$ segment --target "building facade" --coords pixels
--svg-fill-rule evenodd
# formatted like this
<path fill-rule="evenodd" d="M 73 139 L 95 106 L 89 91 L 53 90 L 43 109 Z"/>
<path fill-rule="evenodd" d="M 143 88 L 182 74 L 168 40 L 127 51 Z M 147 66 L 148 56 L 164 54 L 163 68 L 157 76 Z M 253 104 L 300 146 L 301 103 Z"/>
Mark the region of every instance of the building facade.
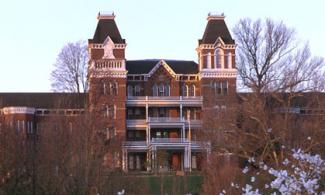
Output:
<path fill-rule="evenodd" d="M 162 59 L 138 60 L 128 60 L 125 51 L 127 47 L 126 40 L 122 38 L 115 20 L 115 14 L 103 14 L 99 13 L 97 26 L 93 38 L 88 40 L 88 50 L 90 58 L 88 72 L 89 90 L 88 94 L 58 93 L 0 93 L 0 127 L 6 124 L 29 135 L 41 130 L 42 123 L 50 116 L 57 115 L 71 119 L 84 113 L 86 109 L 97 114 L 98 122 L 110 138 L 117 136 L 122 138 L 123 142 L 121 150 L 121 166 L 124 171 L 176 171 L 181 170 L 188 171 L 201 169 L 202 162 L 208 154 L 210 149 L 209 141 L 202 141 L 201 135 L 203 131 L 209 127 L 204 125 L 209 118 L 209 110 L 226 108 L 228 101 L 234 99 L 236 95 L 236 79 L 237 73 L 235 61 L 235 44 L 225 23 L 223 15 L 208 15 L 206 28 L 202 37 L 198 42 L 196 50 L 198 57 L 198 63 L 193 61 Z"/>
<path fill-rule="evenodd" d="M 193 61 L 161 59 L 141 60 L 127 60 L 125 55 L 126 41 L 122 37 L 115 22 L 113 14 L 99 14 L 97 27 L 95 31 L 93 39 L 89 39 L 88 47 L 90 56 L 89 73 L 89 100 L 91 108 L 103 112 L 102 117 L 107 117 L 106 128 L 114 134 L 123 136 L 125 140 L 122 150 L 123 171 L 178 170 L 199 170 L 202 162 L 209 151 L 209 143 L 200 141 L 200 135 L 204 129 L 205 111 L 219 104 L 223 108 L 227 99 L 235 97 L 236 91 L 236 80 L 237 72 L 235 64 L 235 43 L 229 32 L 222 15 L 209 15 L 205 31 L 196 48 L 199 63 Z"/>

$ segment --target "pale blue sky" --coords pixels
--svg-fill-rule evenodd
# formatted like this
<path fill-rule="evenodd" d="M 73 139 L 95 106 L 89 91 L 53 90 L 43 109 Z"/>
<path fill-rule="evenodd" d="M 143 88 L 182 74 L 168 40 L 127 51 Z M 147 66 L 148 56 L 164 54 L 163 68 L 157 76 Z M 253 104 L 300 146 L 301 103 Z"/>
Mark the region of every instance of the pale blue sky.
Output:
<path fill-rule="evenodd" d="M 197 60 L 195 49 L 197 45 L 197 40 L 202 36 L 206 23 L 207 12 L 225 12 L 227 25 L 231 30 L 240 18 L 249 17 L 253 19 L 270 17 L 275 20 L 281 20 L 287 25 L 296 29 L 298 38 L 302 41 L 308 41 L 313 54 L 325 57 L 325 27 L 323 20 L 325 16 L 325 1 L 319 0 L 302 1 L 292 0 L 275 0 L 269 1 L 253 0 L 141 0 L 9 0 L 0 3 L 0 22 L 1 26 L 0 39 L 1 46 L 0 51 L 0 92 L 43 92 L 50 91 L 50 74 L 57 55 L 64 44 L 70 41 L 92 38 L 97 22 L 96 18 L 98 11 L 114 11 L 116 15 L 116 21 L 123 37 L 127 42 L 126 58 L 131 59 L 162 58 L 175 59 Z"/>

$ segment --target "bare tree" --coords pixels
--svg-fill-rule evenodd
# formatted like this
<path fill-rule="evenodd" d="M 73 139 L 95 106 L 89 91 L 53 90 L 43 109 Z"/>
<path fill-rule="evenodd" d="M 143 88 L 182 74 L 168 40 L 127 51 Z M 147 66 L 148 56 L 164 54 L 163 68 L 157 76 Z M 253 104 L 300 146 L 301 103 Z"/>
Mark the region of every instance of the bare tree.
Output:
<path fill-rule="evenodd" d="M 320 91 L 324 79 L 320 75 L 324 74 L 324 63 L 322 58 L 312 57 L 307 44 L 300 48 L 295 36 L 294 30 L 287 27 L 281 22 L 277 23 L 269 19 L 264 22 L 260 20 L 253 22 L 249 19 L 244 19 L 239 21 L 238 25 L 234 29 L 238 46 L 237 55 L 237 63 L 239 75 L 243 85 L 253 93 L 244 94 L 240 95 L 241 103 L 238 111 L 242 115 L 240 125 L 235 134 L 237 146 L 237 151 L 242 157 L 247 158 L 254 156 L 260 158 L 260 160 L 272 162 L 278 166 L 282 159 L 286 150 L 280 147 L 302 147 L 298 140 L 305 139 L 311 134 L 320 136 L 322 127 L 320 123 L 314 124 L 312 129 L 306 129 L 309 123 L 316 122 L 319 120 L 303 120 L 297 112 L 292 109 L 295 107 L 309 107 L 315 110 L 321 102 L 310 104 L 314 98 L 313 95 L 319 96 L 319 94 L 307 94 L 302 92 Z M 299 98 L 310 103 L 299 105 Z M 304 132 L 300 138 L 297 132 Z M 299 121 L 300 126 L 297 126 Z"/>
<path fill-rule="evenodd" d="M 78 92 L 76 93 L 85 92 L 88 90 L 87 77 L 87 69 L 88 59 L 87 46 L 84 41 L 79 41 L 74 43 L 69 43 L 64 46 L 58 56 L 54 65 L 55 69 L 51 72 L 52 89 L 53 91 L 62 92 Z"/>
<path fill-rule="evenodd" d="M 305 90 L 315 74 L 320 70 L 323 64 L 323 59 L 319 58 L 313 58 L 307 44 L 300 48 L 295 36 L 295 32 L 293 29 L 289 28 L 281 22 L 275 22 L 267 18 L 264 22 L 260 20 L 253 22 L 249 19 L 241 19 L 234 29 L 234 32 L 238 46 L 237 49 L 237 65 L 239 74 L 243 85 L 253 91 L 260 93 L 260 92 L 281 91 Z"/>

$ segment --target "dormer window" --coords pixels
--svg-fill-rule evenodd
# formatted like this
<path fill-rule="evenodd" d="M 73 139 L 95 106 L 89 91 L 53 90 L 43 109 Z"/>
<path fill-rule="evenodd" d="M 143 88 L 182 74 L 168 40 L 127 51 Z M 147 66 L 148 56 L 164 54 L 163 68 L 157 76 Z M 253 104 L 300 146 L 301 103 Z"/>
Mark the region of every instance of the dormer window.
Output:
<path fill-rule="evenodd" d="M 158 87 L 155 83 L 153 86 L 153 96 L 158 96 Z"/>
<path fill-rule="evenodd" d="M 187 97 L 188 95 L 188 85 L 185 85 L 185 83 L 182 87 L 182 96 Z"/>
<path fill-rule="evenodd" d="M 188 95 L 191 96 L 195 96 L 195 89 L 196 89 L 194 84 L 193 84 L 189 87 L 189 91 Z"/>
<path fill-rule="evenodd" d="M 160 83 L 159 85 L 155 84 L 154 84 L 152 89 L 153 91 L 153 96 L 170 96 L 170 85 L 168 84 Z"/>
<path fill-rule="evenodd" d="M 165 92 L 164 88 L 164 84 L 162 82 L 159 86 L 159 96 L 165 96 L 164 90 Z"/>
<path fill-rule="evenodd" d="M 141 94 L 141 89 L 140 85 L 136 85 L 135 88 L 135 96 L 140 96 Z"/>

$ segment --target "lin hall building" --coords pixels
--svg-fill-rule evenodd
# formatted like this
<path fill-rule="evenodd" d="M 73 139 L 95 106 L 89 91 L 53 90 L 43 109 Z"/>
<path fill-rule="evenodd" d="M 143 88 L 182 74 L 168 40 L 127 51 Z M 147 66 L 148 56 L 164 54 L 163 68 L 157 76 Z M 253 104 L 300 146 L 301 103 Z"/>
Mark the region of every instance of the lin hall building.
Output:
<path fill-rule="evenodd" d="M 128 60 L 125 54 L 127 44 L 115 21 L 115 15 L 99 13 L 97 26 L 93 38 L 88 40 L 89 63 L 88 72 L 89 92 L 82 95 L 88 100 L 87 109 L 98 112 L 98 120 L 103 121 L 108 138 L 116 136 L 122 137 L 123 141 L 121 148 L 121 167 L 125 172 L 140 171 L 185 171 L 200 170 L 203 162 L 209 153 L 211 147 L 209 141 L 201 135 L 211 127 L 211 110 L 219 110 L 226 109 L 228 105 L 236 96 L 236 81 L 237 71 L 235 61 L 235 42 L 232 38 L 226 25 L 223 15 L 208 15 L 207 24 L 201 39 L 198 40 L 197 48 L 192 49 L 197 52 L 197 62 L 193 61 L 168 59 Z M 9 94 L 2 93 L 0 97 L 0 120 L 11 120 L 15 124 L 25 127 L 27 133 L 33 132 L 44 117 L 57 110 L 56 105 L 52 103 L 58 94 L 52 93 L 39 94 L 35 93 Z M 60 112 L 68 117 L 84 113 L 85 108 L 80 105 L 61 107 Z M 63 96 L 73 102 L 77 94 L 68 93 Z M 26 99 L 31 99 L 29 103 L 24 104 Z"/>
<path fill-rule="evenodd" d="M 104 110 L 103 116 L 107 118 L 107 130 L 125 136 L 122 150 L 123 168 L 126 171 L 141 170 L 145 171 L 160 170 L 200 170 L 203 160 L 209 152 L 209 142 L 200 141 L 201 135 L 205 129 L 205 120 L 209 120 L 208 109 L 221 109 L 226 107 L 225 102 L 235 97 L 236 91 L 235 43 L 231 36 L 225 23 L 223 15 L 209 15 L 205 31 L 196 48 L 198 63 L 193 61 L 162 59 L 138 60 L 127 60 L 125 53 L 127 46 L 126 41 L 120 32 L 112 14 L 99 14 L 97 26 L 93 38 L 88 41 L 88 46 L 90 59 L 89 68 L 89 100 L 91 108 Z"/>

